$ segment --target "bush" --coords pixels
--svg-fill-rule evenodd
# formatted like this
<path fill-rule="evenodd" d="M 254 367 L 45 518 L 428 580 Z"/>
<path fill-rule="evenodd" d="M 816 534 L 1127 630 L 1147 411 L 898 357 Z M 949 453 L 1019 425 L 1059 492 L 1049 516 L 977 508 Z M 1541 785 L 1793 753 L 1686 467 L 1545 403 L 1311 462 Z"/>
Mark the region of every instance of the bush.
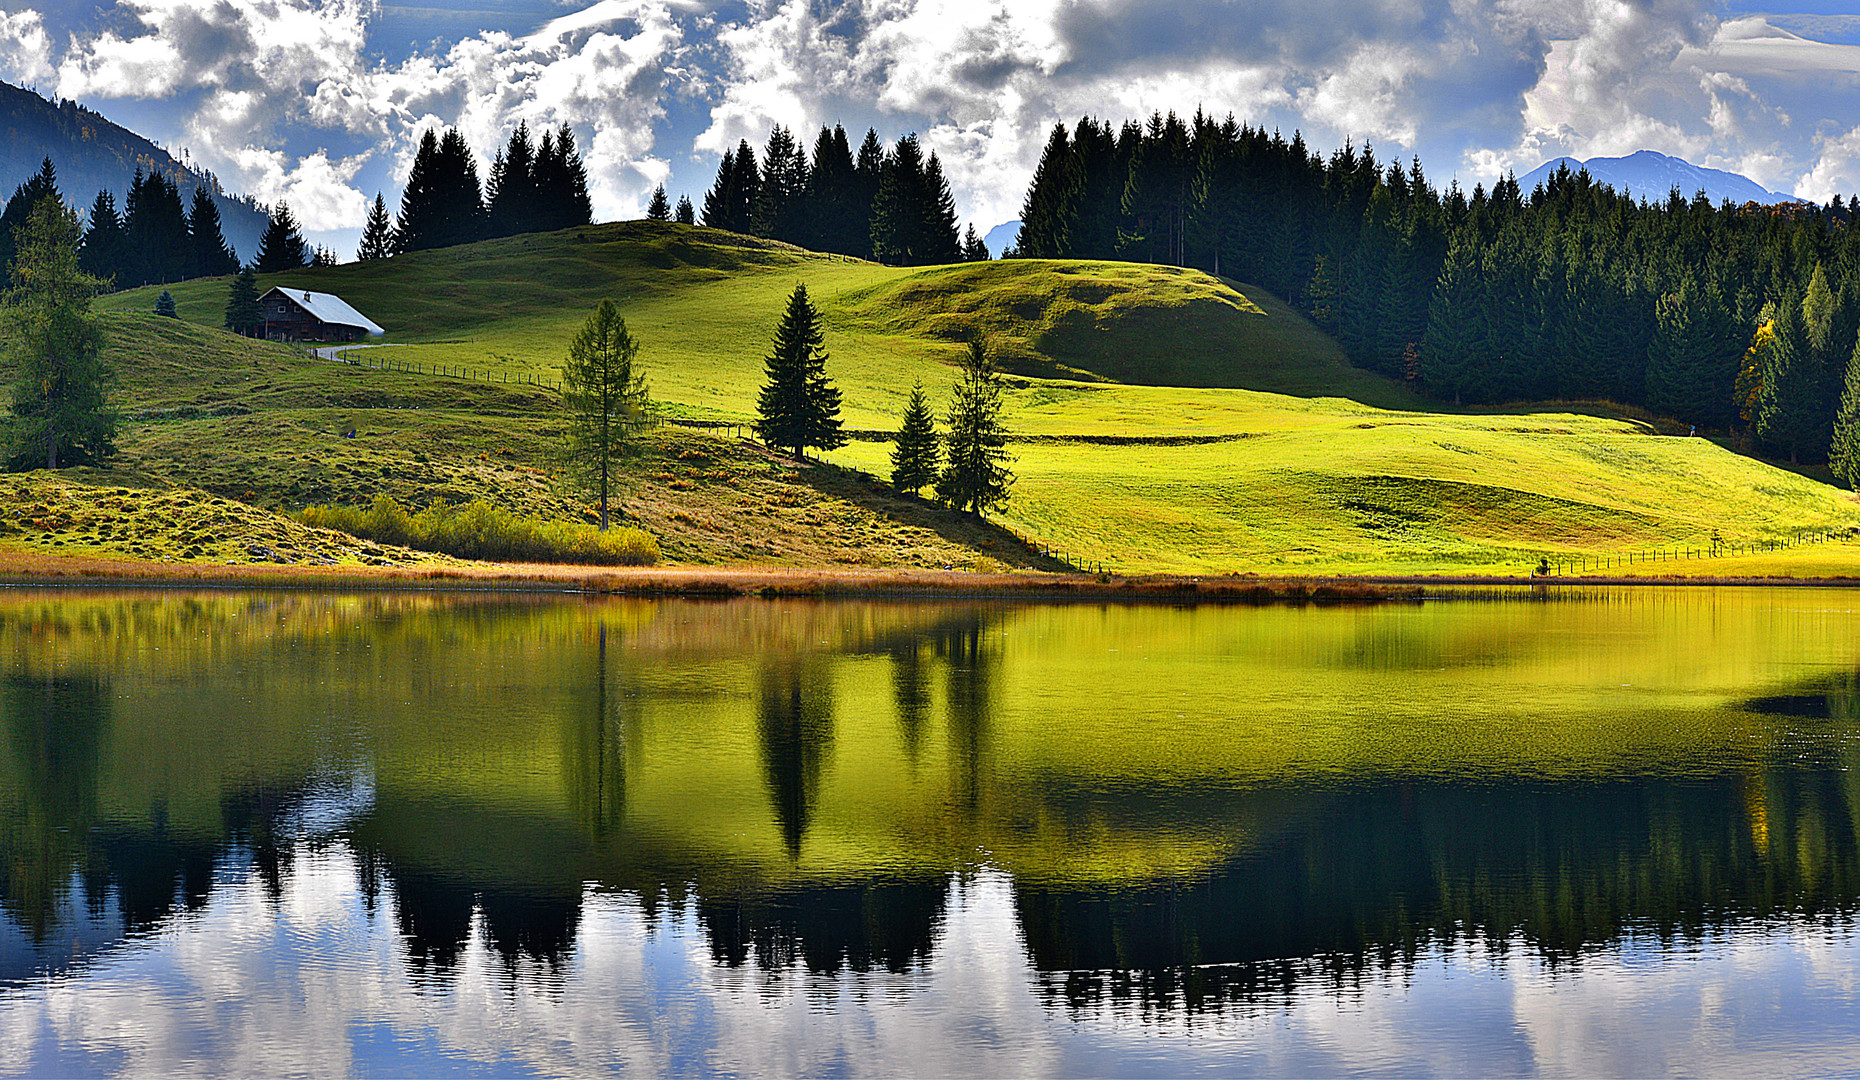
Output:
<path fill-rule="evenodd" d="M 544 520 L 533 515 L 516 515 L 478 499 L 456 507 L 437 500 L 417 514 L 410 514 L 391 496 L 379 495 L 369 508 L 311 505 L 297 516 L 306 525 L 338 530 L 358 537 L 471 559 L 525 562 L 556 562 L 596 565 L 650 565 L 659 561 L 658 543 L 649 533 L 630 527 L 613 528 L 604 533 L 588 525 Z"/>

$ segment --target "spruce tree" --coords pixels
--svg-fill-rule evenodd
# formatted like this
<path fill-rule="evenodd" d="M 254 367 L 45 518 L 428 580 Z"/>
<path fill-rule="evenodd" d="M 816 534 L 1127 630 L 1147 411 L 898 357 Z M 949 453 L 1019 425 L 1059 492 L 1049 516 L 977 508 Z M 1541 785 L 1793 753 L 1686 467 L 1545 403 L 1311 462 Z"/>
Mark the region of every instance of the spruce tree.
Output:
<path fill-rule="evenodd" d="M 55 468 L 98 461 L 113 454 L 116 419 L 107 402 L 113 374 L 103 358 L 105 338 L 89 306 L 103 282 L 79 269 L 78 253 L 81 231 L 76 215 L 55 193 L 40 199 L 18 230 L 10 274 L 11 291 L 0 313 L 0 363 L 16 374 L 8 436 L 8 463 L 12 469 Z"/>
<path fill-rule="evenodd" d="M 1830 469 L 1838 477 L 1847 482 L 1850 488 L 1860 489 L 1860 335 L 1859 334 L 1846 366 L 1844 385 L 1834 423 L 1828 458 Z"/>
<path fill-rule="evenodd" d="M 393 236 L 393 252 L 399 254 L 433 247 L 438 228 L 441 209 L 438 204 L 438 171 L 440 167 L 437 131 L 429 127 L 423 133 L 405 184 Z"/>
<path fill-rule="evenodd" d="M 968 346 L 946 419 L 945 464 L 935 486 L 938 499 L 957 511 L 966 510 L 978 516 L 1005 504 L 1014 478 L 1009 466 L 1013 459 L 1005 448 L 1006 433 L 1001 421 L 1001 380 L 981 339 L 975 337 Z"/>
<path fill-rule="evenodd" d="M 1758 399 L 1756 431 L 1760 440 L 1777 452 L 1786 454 L 1792 463 L 1800 461 L 1805 450 L 1827 445 L 1828 439 L 1814 439 L 1819 375 L 1813 364 L 1801 293 L 1786 294 L 1778 308 L 1773 340 L 1767 352 Z"/>
<path fill-rule="evenodd" d="M 873 213 L 886 154 L 875 130 L 868 128 L 855 159 L 854 178 L 851 188 L 851 207 L 848 221 L 850 254 L 864 258 L 872 258 Z"/>
<path fill-rule="evenodd" d="M 1660 297 L 1655 306 L 1656 331 L 1647 352 L 1646 399 L 1649 407 L 1693 424 L 1714 427 L 1729 425 L 1731 401 L 1728 392 L 1735 376 L 1736 363 L 1744 345 L 1737 324 L 1715 288 L 1700 285 L 1689 272 L 1682 279 L 1678 290 Z"/>
<path fill-rule="evenodd" d="M 861 218 L 856 193 L 858 181 L 854 159 L 844 128 L 836 125 L 831 129 L 823 126 L 816 140 L 811 164 L 808 169 L 804 202 L 802 243 L 812 249 L 852 255 L 862 252 L 869 223 Z"/>
<path fill-rule="evenodd" d="M 533 231 L 538 210 L 538 197 L 535 172 L 536 152 L 527 123 L 520 121 L 494 163 L 487 190 L 487 236 L 500 237 Z"/>
<path fill-rule="evenodd" d="M 190 239 L 186 217 L 175 184 L 158 172 L 143 176 L 138 173 L 138 180 L 132 184 L 126 204 L 124 226 L 132 281 L 123 283 L 145 284 L 176 281 L 188 276 L 190 269 Z"/>
<path fill-rule="evenodd" d="M 786 126 L 775 125 L 765 147 L 761 177 L 752 214 L 752 231 L 757 235 L 792 243 L 802 241 L 802 214 L 808 176 L 808 164 L 805 153 Z"/>
<path fill-rule="evenodd" d="M 1080 211 L 1080 190 L 1069 136 L 1064 124 L 1056 124 L 1051 132 L 1028 189 L 1021 211 L 1021 226 L 1017 246 L 1022 256 L 1032 258 L 1069 258 L 1073 253 L 1071 238 L 1073 216 Z"/>
<path fill-rule="evenodd" d="M 107 191 L 99 191 L 91 209 L 80 252 L 80 264 L 85 272 L 110 282 L 124 274 L 125 250 L 125 237 L 113 194 Z"/>
<path fill-rule="evenodd" d="M 252 264 L 256 273 L 275 273 L 303 268 L 309 262 L 310 252 L 286 203 L 280 201 L 274 208 Z"/>
<path fill-rule="evenodd" d="M 553 231 L 592 223 L 592 211 L 585 168 L 577 151 L 572 129 L 565 123 L 553 133 L 545 131 L 537 151 L 534 173 L 537 198 L 537 230 Z"/>
<path fill-rule="evenodd" d="M 190 276 L 221 276 L 235 272 L 239 265 L 236 255 L 224 238 L 219 210 L 205 184 L 195 186 L 187 222 L 191 253 Z"/>
<path fill-rule="evenodd" d="M 169 290 L 164 289 L 158 297 L 154 306 L 154 314 L 161 317 L 178 318 L 175 299 Z"/>
<path fill-rule="evenodd" d="M 721 159 L 716 177 L 711 188 L 705 194 L 702 215 L 703 225 L 718 229 L 730 229 L 732 225 L 731 209 L 733 194 L 737 186 L 738 165 L 735 150 L 726 150 Z"/>
<path fill-rule="evenodd" d="M 241 269 L 229 285 L 228 296 L 222 325 L 229 331 L 251 337 L 261 329 L 263 318 L 255 276 L 250 267 Z"/>
<path fill-rule="evenodd" d="M 675 211 L 675 219 L 678 224 L 687 225 L 694 225 L 696 218 L 695 209 L 688 195 L 681 195 Z"/>
<path fill-rule="evenodd" d="M 462 134 L 454 127 L 446 131 L 439 141 L 435 168 L 434 200 L 437 212 L 428 247 L 444 247 L 473 242 L 483 238 L 485 221 L 482 193 L 474 157 Z"/>
<path fill-rule="evenodd" d="M 871 231 L 873 258 L 888 265 L 907 266 L 922 265 L 928 246 L 924 231 L 929 215 L 926 210 L 924 167 L 920 147 L 915 135 L 906 135 L 897 141 L 881 167 L 877 192 L 874 197 Z"/>
<path fill-rule="evenodd" d="M 972 262 L 988 261 L 992 256 L 983 239 L 978 233 L 972 222 L 967 228 L 961 251 L 963 261 Z"/>
<path fill-rule="evenodd" d="M 647 219 L 662 222 L 671 220 L 671 208 L 662 182 L 654 188 L 646 213 Z"/>
<path fill-rule="evenodd" d="M 933 152 L 929 157 L 924 170 L 921 212 L 923 216 L 922 234 L 925 246 L 920 259 L 926 264 L 956 263 L 963 260 L 963 248 L 953 196 L 945 178 L 938 156 Z"/>
<path fill-rule="evenodd" d="M 357 261 L 369 261 L 387 259 L 393 254 L 393 228 L 382 194 L 378 193 L 366 222 L 360 246 L 357 252 Z"/>
<path fill-rule="evenodd" d="M 921 380 L 914 385 L 891 455 L 891 484 L 897 490 L 915 495 L 924 487 L 935 482 L 939 471 L 940 443 Z"/>
<path fill-rule="evenodd" d="M 797 285 L 777 327 L 770 354 L 765 358 L 765 383 L 758 397 L 758 417 L 754 426 L 758 435 L 767 445 L 789 449 L 796 457 L 803 457 L 807 446 L 829 451 L 845 444 L 846 438 L 841 429 L 840 394 L 826 376 L 824 342 L 820 316 L 811 304 L 804 285 Z"/>
<path fill-rule="evenodd" d="M 634 368 L 639 344 L 630 335 L 616 305 L 611 299 L 602 301 L 572 341 L 563 371 L 563 401 L 569 419 L 566 452 L 568 464 L 598 493 L 601 531 L 608 529 L 610 494 L 615 474 L 625 454 L 631 425 L 637 422 L 648 409 L 648 391 L 643 375 Z"/>
<path fill-rule="evenodd" d="M 55 166 L 49 157 L 44 157 L 39 171 L 18 186 L 0 213 L 0 280 L 9 272 L 14 258 L 17 230 L 23 226 L 38 203 L 48 196 L 62 198 L 57 186 Z"/>

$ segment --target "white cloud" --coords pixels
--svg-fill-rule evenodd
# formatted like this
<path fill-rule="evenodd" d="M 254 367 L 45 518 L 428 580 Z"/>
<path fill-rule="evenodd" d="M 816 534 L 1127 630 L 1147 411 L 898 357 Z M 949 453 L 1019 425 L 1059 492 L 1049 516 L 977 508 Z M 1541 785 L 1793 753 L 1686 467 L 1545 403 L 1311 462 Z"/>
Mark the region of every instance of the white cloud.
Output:
<path fill-rule="evenodd" d="M 19 85 L 34 85 L 51 80 L 55 73 L 50 60 L 50 42 L 39 13 L 30 9 L 13 14 L 0 9 L 0 79 Z"/>
<path fill-rule="evenodd" d="M 368 153 L 334 161 L 322 150 L 303 157 L 292 167 L 283 152 L 248 145 L 232 154 L 237 186 L 267 203 L 286 202 L 302 228 L 313 233 L 361 227 L 365 222 L 370 201 L 352 185 L 356 174 L 369 157 Z"/>

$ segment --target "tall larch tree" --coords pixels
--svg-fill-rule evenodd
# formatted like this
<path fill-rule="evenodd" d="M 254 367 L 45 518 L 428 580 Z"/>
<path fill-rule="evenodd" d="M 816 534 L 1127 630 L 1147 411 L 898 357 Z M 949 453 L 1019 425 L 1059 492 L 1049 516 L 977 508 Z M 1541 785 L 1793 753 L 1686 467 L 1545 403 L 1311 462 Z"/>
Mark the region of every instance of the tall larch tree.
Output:
<path fill-rule="evenodd" d="M 11 399 L 12 417 L 7 429 L 9 467 L 53 469 L 103 460 L 115 452 L 116 416 L 107 403 L 113 375 L 103 355 L 105 337 L 89 307 L 104 282 L 80 269 L 78 255 L 81 232 L 76 213 L 54 194 L 41 198 L 18 229 L 5 304 L 0 309 L 0 356 L 17 377 Z"/>
<path fill-rule="evenodd" d="M 563 371 L 563 404 L 568 413 L 567 462 L 599 497 L 599 529 L 609 529 L 611 489 L 629 446 L 631 429 L 644 415 L 649 405 L 648 390 L 643 374 L 636 369 L 638 343 L 630 335 L 616 303 L 604 299 L 573 339 Z"/>

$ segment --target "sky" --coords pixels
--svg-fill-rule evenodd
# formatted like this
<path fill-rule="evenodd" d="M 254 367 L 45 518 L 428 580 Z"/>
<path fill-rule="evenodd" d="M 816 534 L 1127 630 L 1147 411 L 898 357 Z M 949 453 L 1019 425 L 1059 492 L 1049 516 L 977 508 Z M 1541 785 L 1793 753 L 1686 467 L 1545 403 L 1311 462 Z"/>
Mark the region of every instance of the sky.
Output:
<path fill-rule="evenodd" d="M 516 123 L 572 125 L 589 168 L 597 221 L 639 217 L 656 183 L 700 203 L 723 149 L 745 138 L 759 149 L 774 123 L 796 129 L 807 146 L 821 124 L 844 123 L 855 143 L 868 126 L 889 140 L 912 131 L 941 156 L 963 219 L 983 230 L 1016 217 L 1030 174 L 1053 123 L 1204 111 L 1304 135 L 1319 150 L 1368 141 L 1383 160 L 1418 156 L 1432 179 L 1470 187 L 1564 154 L 1585 158 L 1654 149 L 1816 201 L 1860 192 L 1860 15 L 1853 0 L 1791 0 L 1774 10 L 1680 0 L 755 0 L 0 0 L 0 79 L 88 105 L 263 201 L 287 200 L 311 240 L 349 253 L 377 191 L 394 205 L 421 130 L 455 124 L 486 163 Z"/>

